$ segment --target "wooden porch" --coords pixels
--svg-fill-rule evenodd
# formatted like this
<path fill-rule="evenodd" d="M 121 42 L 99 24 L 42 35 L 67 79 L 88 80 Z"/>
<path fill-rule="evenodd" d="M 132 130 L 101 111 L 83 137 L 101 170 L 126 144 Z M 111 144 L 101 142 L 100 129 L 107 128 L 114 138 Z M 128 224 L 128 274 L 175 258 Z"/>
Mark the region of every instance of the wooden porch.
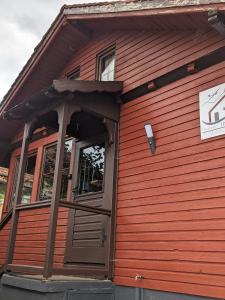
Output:
<path fill-rule="evenodd" d="M 0 224 L 0 236 L 2 243 L 0 250 L 0 261 L 2 272 L 12 272 L 42 275 L 45 279 L 54 275 L 79 275 L 92 277 L 111 278 L 112 272 L 114 235 L 115 182 L 116 162 L 115 155 L 117 147 L 117 126 L 119 118 L 119 94 L 122 88 L 122 82 L 88 82 L 65 80 L 56 80 L 51 87 L 41 92 L 6 112 L 4 118 L 11 121 L 15 120 L 25 124 L 14 203 L 12 208 L 5 216 Z M 81 204 L 75 202 L 72 192 L 76 184 L 72 175 L 74 170 L 76 145 L 74 141 L 72 150 L 73 156 L 70 163 L 70 179 L 69 190 L 67 199 L 60 199 L 65 139 L 72 136 L 77 141 L 89 139 L 101 133 L 103 126 L 107 134 L 107 151 L 105 179 L 107 183 L 104 188 L 103 199 L 103 205 L 99 206 Z M 29 144 L 34 140 L 38 128 L 45 128 L 58 133 L 54 178 L 53 184 L 52 199 L 26 204 L 21 203 L 21 199 Z M 65 260 L 65 251 L 68 238 L 68 216 L 71 211 L 79 211 L 107 217 L 105 230 L 107 235 L 106 244 L 106 255 L 102 264 L 91 263 L 86 265 L 78 264 L 67 264 Z M 97 123 L 96 127 L 92 124 L 86 124 L 86 116 L 90 116 Z M 74 125 L 76 119 L 79 119 L 80 129 Z M 23 250 L 19 247 L 23 244 Z M 35 248 L 40 249 L 35 252 Z"/>

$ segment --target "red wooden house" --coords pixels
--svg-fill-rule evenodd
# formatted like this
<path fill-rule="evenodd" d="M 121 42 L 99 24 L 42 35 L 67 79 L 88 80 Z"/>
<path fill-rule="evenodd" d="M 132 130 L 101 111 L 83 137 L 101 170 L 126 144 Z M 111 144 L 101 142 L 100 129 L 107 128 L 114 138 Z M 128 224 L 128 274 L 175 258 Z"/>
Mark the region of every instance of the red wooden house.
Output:
<path fill-rule="evenodd" d="M 9 174 L 2 219 L 0 225 L 0 264 L 1 272 L 0 299 L 59 299 L 201 299 L 225 299 L 225 150 L 224 135 L 205 140 L 200 139 L 199 93 L 221 84 L 225 83 L 225 3 L 221 1 L 151 1 L 145 0 L 68 6 L 64 6 L 5 97 L 0 107 L 0 165 L 9 168 Z M 153 134 L 148 126 L 146 135 L 145 126 L 152 124 Z"/>

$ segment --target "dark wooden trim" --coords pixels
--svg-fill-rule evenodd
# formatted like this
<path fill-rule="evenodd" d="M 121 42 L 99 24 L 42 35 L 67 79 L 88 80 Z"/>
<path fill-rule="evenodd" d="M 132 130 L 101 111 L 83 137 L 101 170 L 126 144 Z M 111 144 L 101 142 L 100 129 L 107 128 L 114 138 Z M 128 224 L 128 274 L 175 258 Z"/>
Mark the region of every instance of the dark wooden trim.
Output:
<path fill-rule="evenodd" d="M 92 32 L 91 30 L 87 28 L 79 21 L 70 21 L 67 19 L 66 18 L 66 23 L 74 32 L 74 34 L 79 36 L 81 40 L 87 41 L 91 38 Z"/>
<path fill-rule="evenodd" d="M 53 274 L 56 275 L 72 275 L 93 276 L 103 278 L 107 277 L 108 271 L 107 269 L 95 268 L 90 267 L 88 268 L 77 267 L 71 266 L 73 267 L 65 266 L 62 268 L 53 268 Z"/>
<path fill-rule="evenodd" d="M 81 68 L 79 64 L 77 67 L 76 67 L 71 71 L 66 74 L 66 78 L 69 80 L 80 80 L 78 79 L 74 79 L 72 78 L 74 74 L 78 73 L 79 71 L 79 79 L 80 77 Z"/>
<path fill-rule="evenodd" d="M 40 275 L 44 274 L 43 273 L 44 268 L 39 266 L 22 265 L 10 264 L 8 265 L 6 270 L 9 271 L 21 273 L 34 273 Z"/>
<path fill-rule="evenodd" d="M 66 201 L 60 200 L 59 202 L 60 206 L 65 207 L 72 209 L 74 209 L 83 211 L 92 212 L 92 213 L 104 215 L 111 216 L 111 210 L 100 208 L 93 207 L 79 204 L 74 203 Z"/>
<path fill-rule="evenodd" d="M 16 205 L 16 210 L 20 211 L 25 210 L 40 208 L 45 207 L 51 206 L 51 201 L 49 200 L 45 200 L 47 201 L 41 201 L 33 203 L 27 204 L 22 204 Z"/>
<path fill-rule="evenodd" d="M 7 224 L 10 219 L 11 218 L 13 209 L 10 209 L 10 210 L 1 221 L 0 224 L 0 230 Z"/>
<path fill-rule="evenodd" d="M 64 151 L 66 135 L 67 126 L 69 122 L 69 108 L 66 102 L 58 108 L 59 137 L 58 138 L 56 157 L 54 175 L 53 190 L 52 195 L 51 208 L 48 231 L 48 237 L 46 251 L 45 262 L 44 273 L 44 277 L 47 278 L 51 277 L 52 273 L 53 262 L 54 250 L 56 235 L 56 230 L 58 215 L 59 202 L 61 187 L 62 170 L 63 166 Z"/>
<path fill-rule="evenodd" d="M 36 128 L 37 120 L 35 119 L 30 122 L 25 124 L 24 131 L 22 148 L 21 153 L 20 163 L 19 166 L 18 179 L 16 189 L 14 207 L 13 205 L 12 220 L 11 229 L 10 231 L 9 240 L 6 258 L 6 262 L 5 267 L 7 268 L 8 265 L 12 263 L 13 259 L 14 249 L 15 245 L 17 228 L 19 216 L 19 212 L 20 211 L 16 210 L 16 206 L 21 203 L 21 200 L 23 187 L 25 172 L 27 158 L 29 142 L 30 142 L 33 132 Z"/>
<path fill-rule="evenodd" d="M 116 195 L 115 192 L 117 173 L 117 159 L 118 137 L 118 123 L 111 120 L 105 119 L 104 122 L 106 125 L 108 132 L 108 141 L 106 158 L 105 175 L 105 181 L 106 183 L 103 198 L 103 202 L 107 209 L 111 210 L 111 218 L 108 219 L 105 224 L 106 228 L 107 235 L 106 244 L 106 258 L 105 258 L 107 273 L 108 278 L 112 278 L 113 264 L 114 249 L 115 217 L 115 199 Z"/>
<path fill-rule="evenodd" d="M 225 61 L 225 47 L 221 48 L 216 50 L 211 53 L 200 58 L 194 61 L 192 61 L 163 75 L 145 83 L 121 95 L 120 97 L 123 103 L 126 103 L 140 97 L 166 86 L 171 83 L 175 82 L 187 76 L 192 75 L 192 72 L 190 72 L 190 64 L 194 64 L 196 73 L 221 62 Z"/>
<path fill-rule="evenodd" d="M 56 130 L 49 129 L 50 128 L 46 129 L 41 130 L 43 131 L 38 132 L 35 134 L 33 134 L 32 138 L 32 142 L 34 142 L 51 135 L 56 132 L 54 131 Z M 18 141 L 18 142 L 11 144 L 9 149 L 11 150 L 9 151 L 12 151 L 22 146 L 22 141 Z"/>

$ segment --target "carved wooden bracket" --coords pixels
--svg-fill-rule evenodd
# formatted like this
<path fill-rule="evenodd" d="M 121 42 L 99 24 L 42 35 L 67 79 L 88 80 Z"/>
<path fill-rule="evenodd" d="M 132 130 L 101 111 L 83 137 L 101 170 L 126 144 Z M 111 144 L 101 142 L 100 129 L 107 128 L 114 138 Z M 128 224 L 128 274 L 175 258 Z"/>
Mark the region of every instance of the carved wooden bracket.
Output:
<path fill-rule="evenodd" d="M 116 122 L 106 118 L 105 119 L 104 117 L 103 122 L 108 132 L 108 139 L 109 145 L 111 145 L 115 143 L 116 126 Z"/>

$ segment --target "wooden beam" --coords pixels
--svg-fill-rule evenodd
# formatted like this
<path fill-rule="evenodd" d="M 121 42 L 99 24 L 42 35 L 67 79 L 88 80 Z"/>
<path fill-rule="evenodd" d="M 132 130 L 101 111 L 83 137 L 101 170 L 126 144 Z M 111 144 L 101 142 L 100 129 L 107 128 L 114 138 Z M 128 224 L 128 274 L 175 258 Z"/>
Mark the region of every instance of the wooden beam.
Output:
<path fill-rule="evenodd" d="M 105 265 L 108 272 L 108 278 L 112 278 L 113 270 L 114 253 L 115 243 L 115 218 L 116 202 L 116 198 L 117 192 L 116 194 L 117 181 L 116 183 L 118 162 L 117 158 L 118 156 L 117 150 L 118 152 L 118 123 L 111 120 L 105 119 L 104 122 L 106 125 L 108 132 L 108 144 L 106 150 L 107 156 L 106 154 L 105 171 L 105 179 L 104 179 L 106 183 L 104 188 L 103 201 L 105 209 L 111 210 L 111 218 L 105 219 L 105 229 L 107 233 L 107 238 L 105 242 L 106 250 Z"/>
<path fill-rule="evenodd" d="M 188 76 L 192 75 L 193 72 L 190 72 L 190 66 L 194 67 L 194 73 L 198 72 L 214 65 L 221 62 L 225 61 L 225 47 L 222 47 L 206 55 L 188 63 L 163 75 L 145 83 L 125 93 L 120 96 L 122 103 L 126 103 L 137 98 L 152 92 L 155 92 L 151 89 L 149 89 L 149 83 L 154 80 L 156 86 L 155 91 L 169 84 L 177 81 Z"/>
<path fill-rule="evenodd" d="M 97 214 L 111 216 L 111 210 L 100 208 L 88 206 L 80 204 L 77 204 L 72 202 L 60 200 L 59 202 L 60 206 L 69 208 L 84 211 L 91 212 Z"/>
<path fill-rule="evenodd" d="M 94 276 L 96 279 L 96 277 L 103 278 L 107 277 L 108 270 L 104 268 L 105 269 L 95 268 L 83 268 L 79 266 L 76 267 L 53 268 L 53 274 L 56 275 L 79 275 L 83 276 L 85 275 L 90 277 L 90 275 Z"/>
<path fill-rule="evenodd" d="M 64 156 L 65 140 L 67 127 L 70 120 L 70 116 L 69 107 L 66 102 L 58 108 L 59 137 L 58 138 L 56 157 L 54 176 L 53 187 L 51 207 L 50 217 L 49 221 L 48 232 L 48 240 L 46 250 L 45 260 L 44 275 L 45 278 L 49 278 L 52 274 L 53 264 L 54 249 L 55 245 L 56 231 L 59 204 L 61 188 L 61 184 L 63 164 Z"/>
<path fill-rule="evenodd" d="M 71 21 L 67 20 L 66 24 L 73 30 L 75 34 L 80 36 L 81 38 L 85 40 L 89 40 L 90 39 L 92 34 L 91 30 L 87 28 L 82 24 L 81 23 L 81 22 L 77 20 L 73 20 Z"/>
<path fill-rule="evenodd" d="M 46 207 L 51 206 L 51 201 L 47 200 L 45 201 L 40 201 L 32 203 L 26 204 L 20 204 L 16 205 L 16 210 L 20 211 L 23 210 L 32 210 L 38 208 Z"/>
<path fill-rule="evenodd" d="M 10 210 L 4 217 L 0 222 L 0 230 L 7 224 L 10 219 L 12 215 L 12 209 L 10 209 Z"/>
<path fill-rule="evenodd" d="M 26 273 L 24 274 L 30 273 L 40 275 L 44 274 L 43 273 L 43 269 L 45 268 L 38 266 L 22 265 L 13 264 L 9 264 L 7 267 L 7 271 L 17 272 L 22 273 Z"/>
<path fill-rule="evenodd" d="M 22 147 L 21 153 L 20 160 L 18 175 L 18 179 L 16 187 L 15 198 L 12 215 L 12 221 L 7 252 L 6 261 L 6 268 L 12 263 L 13 259 L 14 250 L 16 237 L 17 228 L 19 216 L 19 212 L 16 208 L 17 205 L 21 203 L 21 199 L 22 195 L 23 187 L 27 157 L 29 143 L 31 139 L 32 134 L 35 129 L 36 120 L 34 120 L 30 122 L 25 124 L 24 131 Z"/>

